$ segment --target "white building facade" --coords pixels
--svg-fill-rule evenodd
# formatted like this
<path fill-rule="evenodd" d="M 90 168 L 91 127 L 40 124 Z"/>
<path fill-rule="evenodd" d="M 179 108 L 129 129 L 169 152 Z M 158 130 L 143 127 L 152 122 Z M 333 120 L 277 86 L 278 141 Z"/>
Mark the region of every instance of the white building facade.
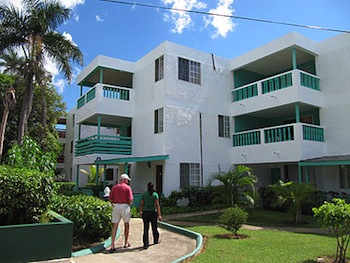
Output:
<path fill-rule="evenodd" d="M 77 107 L 68 114 L 66 140 L 71 146 L 66 148 L 66 172 L 80 187 L 87 183 L 79 170 L 93 164 L 105 167 L 107 180 L 115 182 L 119 174 L 127 172 L 132 179 L 131 184 L 135 193 L 144 191 L 148 181 L 154 181 L 157 191 L 167 196 L 173 191 L 188 185 L 206 186 L 209 176 L 220 171 L 226 172 L 235 165 L 242 164 L 253 168 L 261 186 L 276 183 L 279 179 L 299 182 L 314 181 L 320 190 L 350 193 L 350 121 L 347 115 L 350 108 L 350 76 L 349 72 L 350 50 L 350 34 L 342 35 L 317 43 L 297 33 L 292 33 L 239 57 L 230 60 L 169 42 L 163 43 L 135 63 L 102 56 L 97 57 L 78 75 L 77 82 L 81 87 L 81 96 L 77 102 Z"/>

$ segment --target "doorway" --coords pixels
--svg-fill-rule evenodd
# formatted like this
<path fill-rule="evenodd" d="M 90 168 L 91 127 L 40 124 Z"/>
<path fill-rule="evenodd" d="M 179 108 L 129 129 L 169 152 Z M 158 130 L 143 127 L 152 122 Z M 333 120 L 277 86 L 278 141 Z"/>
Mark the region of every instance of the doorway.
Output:
<path fill-rule="evenodd" d="M 162 195 L 163 191 L 163 165 L 156 165 L 156 190 L 159 195 Z"/>

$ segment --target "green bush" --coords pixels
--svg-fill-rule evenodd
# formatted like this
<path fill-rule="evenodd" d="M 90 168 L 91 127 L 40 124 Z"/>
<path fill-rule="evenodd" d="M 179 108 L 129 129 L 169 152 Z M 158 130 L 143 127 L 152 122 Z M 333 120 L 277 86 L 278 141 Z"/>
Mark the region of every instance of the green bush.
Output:
<path fill-rule="evenodd" d="M 241 227 L 241 226 L 247 222 L 248 214 L 247 212 L 243 211 L 240 207 L 236 206 L 235 207 L 231 207 L 225 210 L 225 211 L 219 218 L 218 222 L 220 227 L 221 227 L 231 232 L 235 235 L 237 236 L 237 232 Z"/>
<path fill-rule="evenodd" d="M 111 223 L 112 207 L 109 202 L 100 199 L 92 196 L 80 195 L 70 196 L 58 195 L 53 198 L 53 202 L 50 204 L 49 208 L 54 211 L 60 214 L 70 220 L 74 223 L 73 228 L 73 233 L 74 237 L 93 237 L 105 238 L 109 236 L 111 228 Z"/>
<path fill-rule="evenodd" d="M 333 198 L 331 202 L 324 202 L 324 204 L 317 208 L 317 207 L 313 208 L 314 215 L 318 220 L 323 228 L 328 228 L 335 235 L 337 242 L 336 256 L 335 263 L 346 263 L 346 253 L 350 240 L 350 204 L 347 204 L 344 199 L 337 198 Z"/>
<path fill-rule="evenodd" d="M 72 195 L 77 192 L 74 192 L 74 188 L 76 184 L 75 182 L 55 182 L 56 190 L 58 194 L 71 195 Z"/>
<path fill-rule="evenodd" d="M 13 168 L 3 165 L 0 168 L 0 225 L 19 224 L 39 222 L 39 218 L 45 210 L 54 194 L 54 190 L 53 185 L 54 181 L 53 177 L 41 172 L 22 168 Z"/>

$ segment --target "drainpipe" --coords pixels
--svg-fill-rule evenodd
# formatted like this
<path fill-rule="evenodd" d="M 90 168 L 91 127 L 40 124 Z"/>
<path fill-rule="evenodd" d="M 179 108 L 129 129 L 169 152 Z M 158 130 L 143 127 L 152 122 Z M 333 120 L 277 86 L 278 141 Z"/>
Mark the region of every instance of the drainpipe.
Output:
<path fill-rule="evenodd" d="M 80 98 L 83 94 L 83 85 L 80 85 Z"/>
<path fill-rule="evenodd" d="M 200 165 L 201 181 L 201 185 L 203 188 L 203 144 L 202 127 L 202 113 L 199 113 L 199 124 L 200 146 Z"/>
<path fill-rule="evenodd" d="M 126 162 L 125 165 L 125 169 L 124 169 L 126 174 L 128 174 L 128 162 Z"/>

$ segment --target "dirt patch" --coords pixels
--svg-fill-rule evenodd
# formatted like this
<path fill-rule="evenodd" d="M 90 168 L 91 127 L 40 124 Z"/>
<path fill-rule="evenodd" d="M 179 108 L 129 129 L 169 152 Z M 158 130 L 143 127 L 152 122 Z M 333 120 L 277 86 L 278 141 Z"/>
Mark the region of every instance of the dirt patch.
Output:
<path fill-rule="evenodd" d="M 320 263 L 334 263 L 335 261 L 335 256 L 324 256 L 322 257 L 318 257 L 317 262 Z M 347 259 L 345 263 L 350 263 L 350 259 Z"/>
<path fill-rule="evenodd" d="M 249 238 L 249 236 L 244 234 L 238 234 L 230 233 L 226 233 L 224 234 L 217 235 L 213 236 L 216 238 L 223 239 L 244 239 Z"/>

